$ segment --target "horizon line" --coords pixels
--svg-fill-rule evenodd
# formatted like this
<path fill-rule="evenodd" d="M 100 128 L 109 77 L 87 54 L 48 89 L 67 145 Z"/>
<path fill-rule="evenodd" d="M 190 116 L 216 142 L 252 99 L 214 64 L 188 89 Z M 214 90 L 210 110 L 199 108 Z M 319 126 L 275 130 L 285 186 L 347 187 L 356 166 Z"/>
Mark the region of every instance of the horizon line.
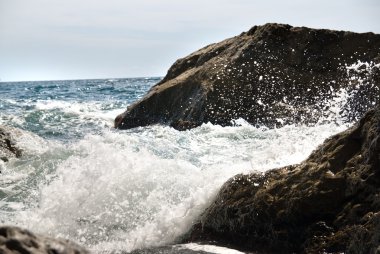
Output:
<path fill-rule="evenodd" d="M 91 80 L 111 80 L 130 79 L 159 79 L 165 77 L 163 76 L 136 76 L 134 77 L 123 77 L 115 78 L 117 77 L 109 78 L 80 78 L 60 79 L 50 79 L 30 80 L 1 80 L 0 78 L 0 83 L 11 83 L 30 82 L 40 82 L 59 81 L 72 81 Z"/>

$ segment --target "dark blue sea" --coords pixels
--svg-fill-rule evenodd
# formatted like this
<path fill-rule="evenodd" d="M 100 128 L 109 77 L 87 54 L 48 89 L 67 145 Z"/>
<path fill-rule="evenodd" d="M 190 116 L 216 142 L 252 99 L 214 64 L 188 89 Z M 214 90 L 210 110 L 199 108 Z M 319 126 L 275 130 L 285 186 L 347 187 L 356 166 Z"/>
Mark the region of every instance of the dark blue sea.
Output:
<path fill-rule="evenodd" d="M 85 246 L 95 253 L 129 251 L 140 248 L 173 244 L 185 233 L 214 198 L 221 185 L 229 178 L 236 174 L 257 171 L 263 172 L 272 168 L 300 162 L 327 137 L 348 127 L 344 124 L 324 122 L 315 126 L 287 126 L 275 129 L 251 126 L 242 119 L 237 119 L 234 127 L 223 127 L 206 123 L 196 129 L 180 132 L 170 127 L 157 125 L 126 130 L 114 130 L 112 121 L 132 103 L 142 97 L 160 78 L 133 78 L 126 79 L 46 81 L 0 83 L 0 125 L 16 127 L 23 131 L 14 136 L 23 150 L 23 157 L 0 163 L 0 223 L 21 226 L 46 235 L 71 239 Z M 336 98 L 337 111 L 340 103 L 347 96 L 343 93 Z M 200 246 L 188 245 L 194 249 Z"/>

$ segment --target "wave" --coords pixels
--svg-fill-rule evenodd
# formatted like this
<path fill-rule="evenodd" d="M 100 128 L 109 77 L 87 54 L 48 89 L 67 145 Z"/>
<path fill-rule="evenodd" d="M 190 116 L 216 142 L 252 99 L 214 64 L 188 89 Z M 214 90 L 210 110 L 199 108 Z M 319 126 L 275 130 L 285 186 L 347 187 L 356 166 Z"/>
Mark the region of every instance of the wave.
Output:
<path fill-rule="evenodd" d="M 201 127 L 182 133 L 168 127 L 158 126 L 142 128 L 123 132 L 105 130 L 99 135 L 91 134 L 76 142 L 68 143 L 40 140 L 32 141 L 37 145 L 26 147 L 28 156 L 10 162 L 9 169 L 4 171 L 1 187 L 7 181 L 6 187 L 1 190 L 8 193 L 1 200 L 2 222 L 14 224 L 54 236 L 69 238 L 90 247 L 95 252 L 106 252 L 120 250 L 126 251 L 143 247 L 156 246 L 171 243 L 188 230 L 192 223 L 211 202 L 221 185 L 229 178 L 238 173 L 256 171 L 264 171 L 271 168 L 300 162 L 323 139 L 345 127 L 334 125 L 322 125 L 314 127 L 300 126 L 288 126 L 277 129 L 256 128 L 249 125 L 237 127 L 222 127 L 204 123 Z"/>
<path fill-rule="evenodd" d="M 21 127 L 32 132 L 19 140 L 25 155 L 20 159 L 11 159 L 7 164 L 0 162 L 1 175 L 0 182 L 0 222 L 28 228 L 51 236 L 68 238 L 87 246 L 95 252 L 128 251 L 143 247 L 158 246 L 172 243 L 188 230 L 192 224 L 212 201 L 222 184 L 233 175 L 255 171 L 264 172 L 269 169 L 301 162 L 326 138 L 347 128 L 347 114 L 342 114 L 342 109 L 361 96 L 368 86 L 374 85 L 367 80 L 373 68 L 380 67 L 359 63 L 347 67 L 348 72 L 353 78 L 348 89 L 332 91 L 332 96 L 324 101 L 325 109 L 314 113 L 322 116 L 315 126 L 297 125 L 288 125 L 278 128 L 254 127 L 242 119 L 233 120 L 233 127 L 223 127 L 207 123 L 195 129 L 179 132 L 170 127 L 157 125 L 116 132 L 112 127 L 114 117 L 125 109 L 130 101 L 140 98 L 152 80 L 147 80 L 142 87 L 135 83 L 124 89 L 130 93 L 126 101 L 123 96 L 114 95 L 100 99 L 57 98 L 9 98 L 1 99 L 0 123 Z M 115 89 L 105 89 L 112 94 L 130 81 L 117 80 Z M 96 94 L 103 88 L 98 86 L 106 81 L 91 81 L 90 87 L 96 87 Z M 377 98 L 368 98 L 369 103 L 377 103 Z M 47 91 L 41 86 L 39 92 Z"/>

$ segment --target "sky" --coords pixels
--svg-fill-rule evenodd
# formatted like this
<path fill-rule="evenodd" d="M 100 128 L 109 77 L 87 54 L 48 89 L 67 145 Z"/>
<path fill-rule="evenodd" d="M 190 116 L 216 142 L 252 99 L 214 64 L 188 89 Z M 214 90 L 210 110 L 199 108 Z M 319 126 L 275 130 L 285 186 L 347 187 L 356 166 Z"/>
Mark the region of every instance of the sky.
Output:
<path fill-rule="evenodd" d="M 380 33 L 380 0 L 220 0 L 0 0 L 0 81 L 58 80 L 67 79 L 116 78 L 164 76 L 171 65 L 179 58 L 184 57 L 194 51 L 209 44 L 237 35 L 255 25 L 262 25 L 269 22 L 284 23 L 297 26 Z"/>

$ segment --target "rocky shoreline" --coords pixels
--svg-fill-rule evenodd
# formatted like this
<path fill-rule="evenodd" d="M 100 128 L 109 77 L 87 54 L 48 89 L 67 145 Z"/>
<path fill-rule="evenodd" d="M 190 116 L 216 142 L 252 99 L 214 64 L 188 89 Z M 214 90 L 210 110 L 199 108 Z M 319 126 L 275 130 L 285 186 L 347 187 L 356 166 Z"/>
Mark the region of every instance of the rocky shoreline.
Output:
<path fill-rule="evenodd" d="M 277 24 L 267 24 L 263 26 L 256 26 L 241 35 L 206 47 L 176 62 L 169 70 L 165 78 L 151 89 L 145 97 L 129 107 L 127 111 L 115 119 L 115 128 L 124 129 L 153 124 L 167 124 L 179 130 L 193 128 L 207 122 L 224 126 L 231 125 L 233 119 L 242 118 L 254 125 L 265 125 L 269 127 L 279 127 L 286 124 L 314 124 L 324 118 L 323 113 L 334 107 L 331 103 L 341 89 L 351 94 L 341 105 L 341 110 L 335 116 L 349 122 L 358 121 L 353 127 L 328 139 L 321 145 L 302 163 L 268 171 L 264 174 L 256 173 L 235 176 L 225 183 L 216 198 L 180 242 L 185 243 L 211 243 L 221 246 L 231 246 L 246 253 L 380 253 L 380 126 L 379 88 L 380 84 L 380 35 L 369 33 L 360 34 L 348 32 L 314 29 Z M 19 228 L 8 226 L 0 226 L 0 253 L 88 253 L 88 251 L 72 242 L 40 236 Z M 0 164 L 23 154 L 13 136 L 18 131 L 0 125 Z M 202 251 L 167 246 L 150 249 L 137 250 L 131 253 L 209 253 Z"/>
<path fill-rule="evenodd" d="M 223 245 L 232 245 L 238 248 L 265 253 L 375 253 L 380 250 L 380 142 L 380 107 L 370 111 L 354 126 L 343 132 L 329 138 L 321 145 L 301 164 L 268 171 L 264 174 L 253 173 L 248 175 L 237 175 L 224 184 L 214 202 L 204 213 L 199 222 L 195 224 L 184 241 L 188 242 L 199 241 L 214 241 Z"/>
<path fill-rule="evenodd" d="M 226 182 L 222 187 L 214 202 L 204 212 L 188 233 L 179 242 L 186 243 L 209 243 L 220 246 L 227 246 L 247 253 L 377 253 L 380 249 L 380 141 L 380 106 L 375 109 L 368 111 L 360 121 L 349 129 L 331 137 L 313 151 L 311 155 L 302 163 L 268 171 L 264 174 L 254 173 L 247 175 L 237 175 Z M 4 253 L 52 253 L 48 248 L 54 248 L 54 253 L 87 253 L 85 249 L 66 241 L 42 237 L 18 228 L 2 226 L 0 230 L 0 250 Z M 136 251 L 134 253 L 186 253 L 208 253 L 168 246 Z"/>
<path fill-rule="evenodd" d="M 368 110 L 379 104 L 380 72 L 380 35 L 369 33 L 360 34 L 349 32 L 314 29 L 277 24 L 268 24 L 254 27 L 246 33 L 206 47 L 176 62 L 169 70 L 165 78 L 150 90 L 147 95 L 130 107 L 115 119 L 115 128 L 125 129 L 153 124 L 166 124 L 180 130 L 192 128 L 207 122 L 224 126 L 233 124 L 232 120 L 242 118 L 254 125 L 277 127 L 286 124 L 314 124 L 323 119 L 323 112 L 334 110 L 332 102 L 340 90 L 350 95 L 339 106 L 339 111 L 334 117 L 349 122 L 360 121 L 353 127 L 328 139 L 300 164 L 272 170 L 264 174 L 237 175 L 224 184 L 216 199 L 184 238 L 182 242 L 213 242 L 223 246 L 232 246 L 242 250 L 263 253 L 376 253 L 380 244 L 380 238 L 379 165 L 380 148 L 377 141 L 380 135 L 380 108 Z"/>

